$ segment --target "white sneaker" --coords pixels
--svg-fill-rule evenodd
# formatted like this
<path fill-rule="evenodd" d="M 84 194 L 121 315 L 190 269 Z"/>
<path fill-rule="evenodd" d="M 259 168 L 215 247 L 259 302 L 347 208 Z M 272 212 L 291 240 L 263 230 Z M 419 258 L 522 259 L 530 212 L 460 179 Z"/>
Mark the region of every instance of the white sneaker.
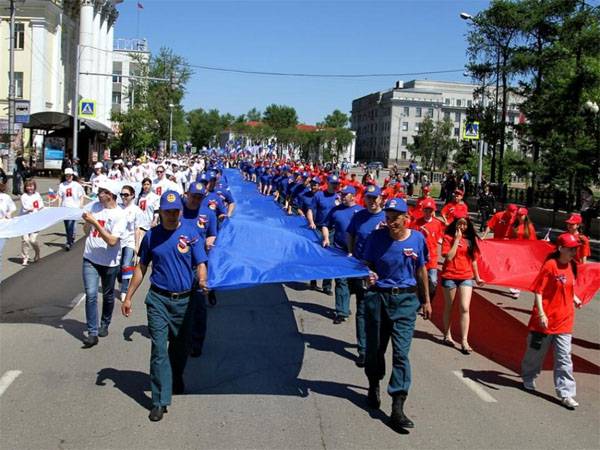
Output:
<path fill-rule="evenodd" d="M 531 380 L 532 381 L 525 381 L 524 379 L 523 384 L 524 389 L 528 390 L 529 391 L 534 391 L 536 390 L 536 386 L 535 381 Z"/>
<path fill-rule="evenodd" d="M 120 296 L 119 300 L 120 300 L 121 303 L 125 303 L 124 302 L 126 295 L 125 293 L 121 293 Z"/>
<path fill-rule="evenodd" d="M 520 297 L 520 291 L 519 289 L 511 288 L 509 289 L 511 294 L 512 298 L 517 299 Z"/>
<path fill-rule="evenodd" d="M 561 400 L 562 404 L 569 409 L 573 409 L 579 406 L 579 404 L 574 398 L 570 397 L 563 397 Z"/>

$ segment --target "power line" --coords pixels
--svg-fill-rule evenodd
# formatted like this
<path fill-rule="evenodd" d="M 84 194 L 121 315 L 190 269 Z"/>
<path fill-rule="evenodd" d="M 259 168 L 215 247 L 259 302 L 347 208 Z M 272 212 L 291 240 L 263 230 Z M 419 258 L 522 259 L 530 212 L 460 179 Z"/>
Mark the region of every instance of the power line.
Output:
<path fill-rule="evenodd" d="M 195 64 L 190 64 L 189 67 L 205 70 L 225 72 L 244 74 L 271 76 L 320 78 L 362 78 L 385 77 L 397 77 L 410 76 L 429 75 L 451 73 L 463 72 L 465 69 L 457 69 L 433 71 L 397 73 L 383 73 L 361 74 L 327 74 L 305 73 L 272 72 L 266 71 L 258 71 L 218 67 Z"/>

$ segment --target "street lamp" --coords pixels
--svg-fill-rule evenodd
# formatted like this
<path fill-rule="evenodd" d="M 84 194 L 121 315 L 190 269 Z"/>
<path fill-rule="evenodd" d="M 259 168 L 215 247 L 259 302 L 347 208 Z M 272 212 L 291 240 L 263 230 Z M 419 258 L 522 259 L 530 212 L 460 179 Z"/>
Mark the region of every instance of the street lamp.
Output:
<path fill-rule="evenodd" d="M 473 18 L 474 17 L 470 14 L 465 12 L 461 12 L 460 14 L 460 18 L 464 20 L 472 20 Z"/>
<path fill-rule="evenodd" d="M 172 130 L 173 112 L 174 104 L 170 103 L 169 105 L 170 111 L 169 130 L 169 144 L 168 142 L 169 148 L 169 153 L 172 153 Z"/>

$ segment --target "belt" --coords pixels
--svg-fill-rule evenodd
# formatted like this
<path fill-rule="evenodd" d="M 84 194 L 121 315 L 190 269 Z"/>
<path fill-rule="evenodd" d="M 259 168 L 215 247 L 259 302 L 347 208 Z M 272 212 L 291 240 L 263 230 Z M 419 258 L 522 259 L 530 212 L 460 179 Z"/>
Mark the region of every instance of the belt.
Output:
<path fill-rule="evenodd" d="M 415 293 L 418 291 L 417 290 L 416 286 L 408 287 L 398 287 L 386 288 L 374 286 L 374 287 L 370 288 L 369 290 L 377 292 L 388 293 L 395 295 L 398 294 L 411 293 Z"/>
<path fill-rule="evenodd" d="M 150 290 L 160 295 L 168 297 L 172 300 L 176 300 L 181 298 L 185 298 L 190 296 L 192 292 L 191 290 L 180 292 L 171 292 L 161 288 L 154 285 L 151 285 Z"/>

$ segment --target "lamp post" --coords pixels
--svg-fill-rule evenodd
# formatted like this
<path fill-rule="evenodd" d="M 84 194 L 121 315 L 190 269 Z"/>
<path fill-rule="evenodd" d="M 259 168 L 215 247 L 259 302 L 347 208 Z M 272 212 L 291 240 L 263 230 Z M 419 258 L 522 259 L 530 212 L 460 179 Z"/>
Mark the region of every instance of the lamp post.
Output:
<path fill-rule="evenodd" d="M 169 129 L 169 144 L 168 142 L 169 148 L 169 152 L 171 155 L 172 151 L 172 129 L 173 113 L 173 109 L 175 105 L 172 103 L 170 103 L 169 106 L 170 110 Z"/>

